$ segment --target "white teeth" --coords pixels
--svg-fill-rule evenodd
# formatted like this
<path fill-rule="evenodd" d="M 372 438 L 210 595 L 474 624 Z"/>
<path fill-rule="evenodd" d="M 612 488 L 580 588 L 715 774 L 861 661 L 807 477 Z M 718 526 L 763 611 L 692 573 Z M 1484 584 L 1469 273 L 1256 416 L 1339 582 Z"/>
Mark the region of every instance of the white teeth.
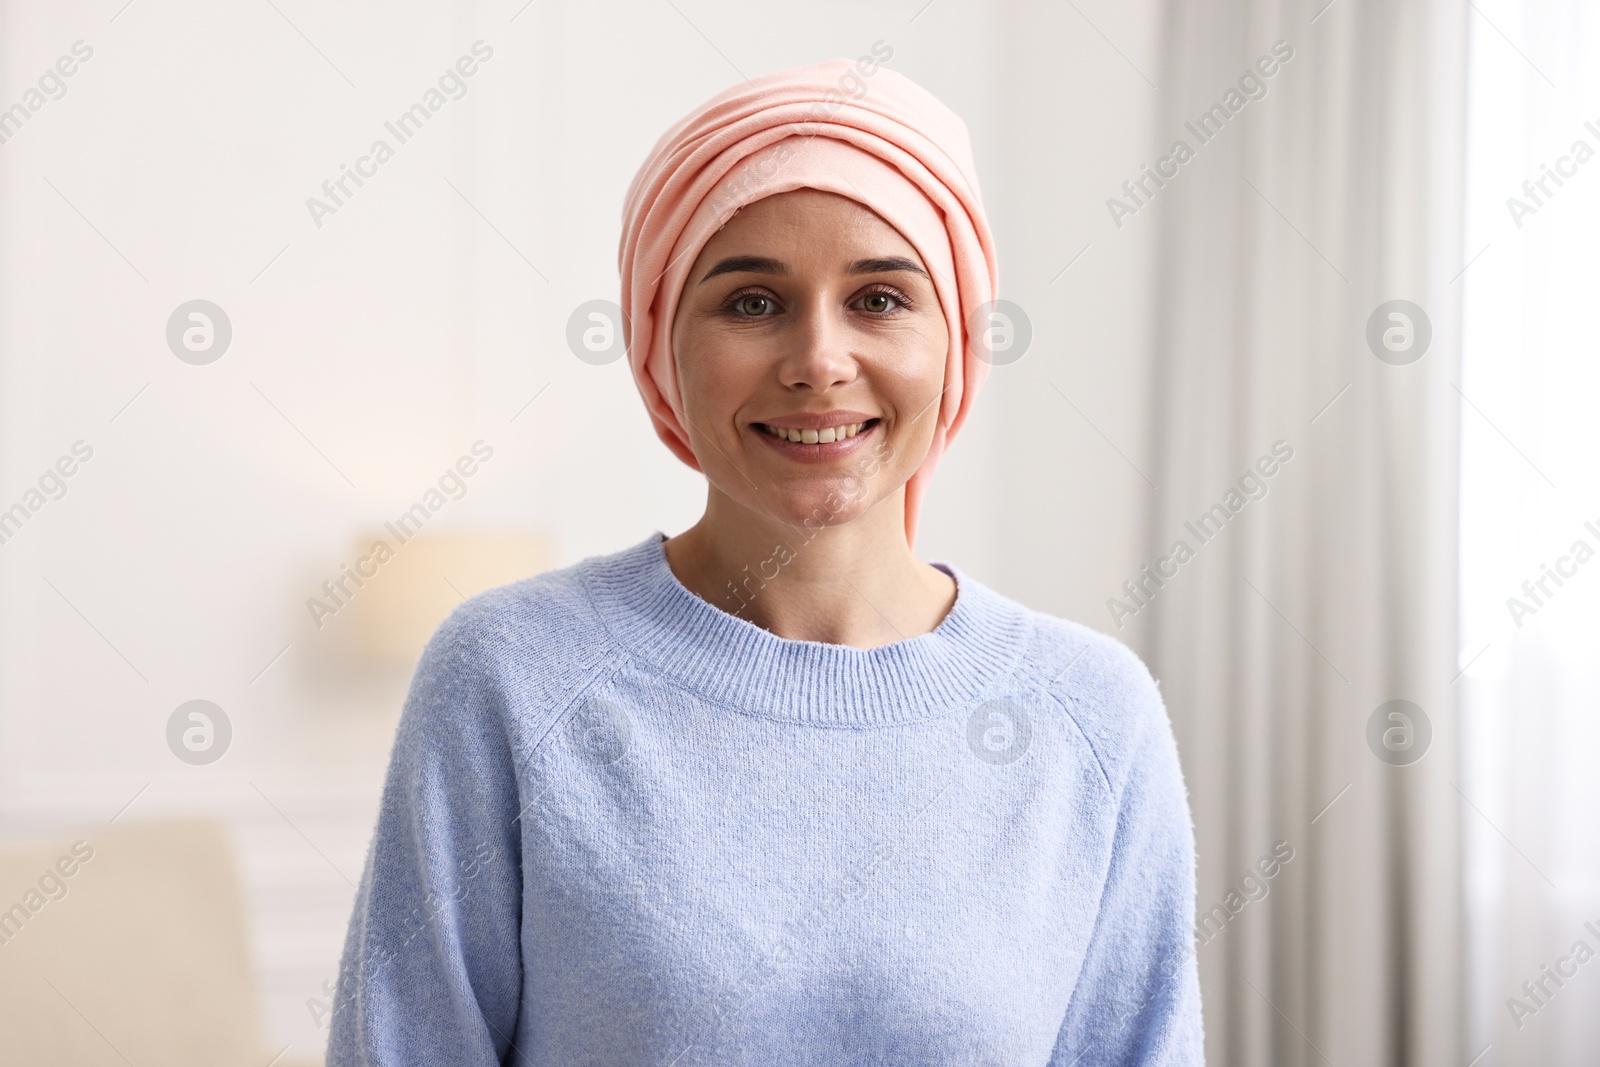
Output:
<path fill-rule="evenodd" d="M 788 428 L 766 427 L 767 432 L 775 436 L 797 443 L 811 444 L 831 443 L 855 436 L 864 428 L 865 422 L 837 427 L 831 427 L 820 430 Z"/>

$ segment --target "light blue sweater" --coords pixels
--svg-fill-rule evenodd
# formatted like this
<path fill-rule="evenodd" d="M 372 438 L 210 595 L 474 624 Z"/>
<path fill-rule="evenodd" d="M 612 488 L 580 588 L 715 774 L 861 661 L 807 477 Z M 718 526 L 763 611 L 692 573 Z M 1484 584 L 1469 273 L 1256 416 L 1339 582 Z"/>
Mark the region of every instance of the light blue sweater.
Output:
<path fill-rule="evenodd" d="M 1019 605 L 946 563 L 959 595 L 937 630 L 872 650 L 781 638 L 692 595 L 668 568 L 659 531 L 633 547 L 480 594 L 461 604 L 427 644 L 405 703 L 333 1002 L 328 1064 L 684 1067 L 714 1065 L 1087 1067 L 1202 1064 L 1200 999 L 1193 950 L 1194 836 L 1172 732 L 1157 687 L 1138 657 L 1111 637 Z"/>

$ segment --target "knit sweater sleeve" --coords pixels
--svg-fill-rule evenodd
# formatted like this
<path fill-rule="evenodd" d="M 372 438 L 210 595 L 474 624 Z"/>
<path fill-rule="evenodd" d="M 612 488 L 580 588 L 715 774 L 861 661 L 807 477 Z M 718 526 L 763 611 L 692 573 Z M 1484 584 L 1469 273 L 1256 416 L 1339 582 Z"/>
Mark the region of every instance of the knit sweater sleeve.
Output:
<path fill-rule="evenodd" d="M 1115 836 L 1095 923 L 1049 1067 L 1200 1067 L 1204 1062 L 1200 992 L 1193 944 L 1194 886 L 1194 840 L 1190 811 L 1173 733 L 1158 689 L 1142 662 L 1119 644 L 1114 657 L 1122 662 L 1107 702 L 1120 705 L 1130 714 L 1114 716 L 1129 730 L 1125 745 L 1106 740 L 1117 798 Z"/>
<path fill-rule="evenodd" d="M 494 634 L 463 605 L 435 633 L 421 657 L 406 700 L 386 776 L 378 818 L 342 956 L 326 1061 L 330 1067 L 384 1067 L 433 1063 L 486 1067 L 503 1063 L 516 1031 L 522 990 L 520 845 L 514 756 L 505 725 L 503 687 L 497 684 Z"/>

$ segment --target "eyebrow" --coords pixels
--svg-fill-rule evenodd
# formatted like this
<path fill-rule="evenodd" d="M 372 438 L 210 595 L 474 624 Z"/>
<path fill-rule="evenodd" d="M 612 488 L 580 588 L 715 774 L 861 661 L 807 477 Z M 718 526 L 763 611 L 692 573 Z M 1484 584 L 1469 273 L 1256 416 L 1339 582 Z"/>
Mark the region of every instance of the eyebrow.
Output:
<path fill-rule="evenodd" d="M 791 272 L 787 265 L 777 259 L 761 256 L 739 256 L 722 260 L 701 278 L 702 283 L 717 275 L 728 273 L 761 273 L 787 277 Z M 861 259 L 849 264 L 846 269 L 846 274 L 855 275 L 909 271 L 927 278 L 926 272 L 909 258 L 898 256 Z"/>

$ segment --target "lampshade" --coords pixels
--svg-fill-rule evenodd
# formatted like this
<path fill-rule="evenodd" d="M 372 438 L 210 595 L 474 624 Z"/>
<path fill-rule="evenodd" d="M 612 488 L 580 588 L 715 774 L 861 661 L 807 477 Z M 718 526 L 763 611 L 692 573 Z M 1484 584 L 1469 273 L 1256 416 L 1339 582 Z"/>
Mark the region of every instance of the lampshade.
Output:
<path fill-rule="evenodd" d="M 416 661 L 430 636 L 461 601 L 480 592 L 534 575 L 550 567 L 551 554 L 546 537 L 523 531 L 457 531 L 419 532 L 401 542 L 391 530 L 375 530 L 359 539 L 354 558 L 370 560 L 361 569 L 368 574 L 340 614 L 349 613 L 353 651 L 365 666 L 409 669 Z M 373 551 L 379 543 L 386 545 L 389 551 Z"/>

